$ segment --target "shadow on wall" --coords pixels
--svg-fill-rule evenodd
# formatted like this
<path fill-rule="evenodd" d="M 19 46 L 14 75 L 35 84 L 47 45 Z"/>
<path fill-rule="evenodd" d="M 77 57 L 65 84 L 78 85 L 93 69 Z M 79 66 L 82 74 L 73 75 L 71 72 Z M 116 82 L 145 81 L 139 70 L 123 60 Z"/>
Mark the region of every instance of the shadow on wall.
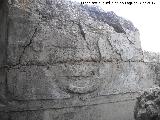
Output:
<path fill-rule="evenodd" d="M 4 66 L 6 65 L 7 61 L 7 40 L 8 26 L 7 28 L 8 24 L 8 4 L 7 0 L 0 0 L 0 105 L 2 101 L 6 104 L 7 103 L 6 101 L 6 97 L 5 97 L 7 92 L 6 91 L 6 70 Z"/>

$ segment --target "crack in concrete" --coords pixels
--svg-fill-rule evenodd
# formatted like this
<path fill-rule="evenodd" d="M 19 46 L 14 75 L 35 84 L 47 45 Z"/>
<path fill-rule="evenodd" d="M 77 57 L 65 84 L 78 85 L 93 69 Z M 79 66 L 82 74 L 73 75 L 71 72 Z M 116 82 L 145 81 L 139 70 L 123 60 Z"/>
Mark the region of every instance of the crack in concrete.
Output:
<path fill-rule="evenodd" d="M 70 21 L 72 22 L 77 25 L 78 25 L 80 32 L 80 33 L 85 41 L 87 45 L 87 47 L 91 52 L 90 46 L 89 48 L 89 44 L 86 39 L 86 35 L 80 22 L 81 21 L 77 22 L 72 20 Z"/>
<path fill-rule="evenodd" d="M 86 35 L 80 22 L 80 21 L 77 23 L 76 23 L 78 26 L 81 34 L 83 38 L 87 45 L 86 46 L 87 48 L 90 52 L 90 54 L 92 50 L 91 49 L 89 46 L 90 46 L 86 39 Z M 93 59 L 91 55 L 90 56 L 93 61 L 97 61 Z M 74 21 L 73 20 L 73 22 L 74 22 Z"/>
<path fill-rule="evenodd" d="M 21 67 L 34 66 L 44 66 L 48 65 L 51 66 L 55 66 L 57 64 L 70 64 L 85 63 L 98 63 L 100 62 L 95 59 L 94 61 L 92 60 L 73 60 L 63 61 L 59 61 L 52 63 L 44 62 L 46 63 L 29 63 L 23 64 L 9 65 L 4 65 L 0 67 L 0 69 L 16 69 Z M 124 63 L 122 62 L 126 63 L 127 62 L 140 63 L 138 62 L 145 63 L 157 63 L 155 62 L 145 62 L 142 60 L 136 60 L 138 61 L 132 60 L 134 61 L 130 60 L 125 60 L 124 62 L 124 60 L 120 62 Z M 113 63 L 116 61 L 112 60 L 101 60 L 102 63 Z"/>
<path fill-rule="evenodd" d="M 80 25 L 80 21 L 77 25 L 79 26 L 80 32 L 82 36 L 84 39 L 85 41 L 86 39 L 85 34 L 81 24 Z"/>
<path fill-rule="evenodd" d="M 97 40 L 97 45 L 99 57 L 99 62 L 102 61 L 102 56 L 99 45 L 99 40 Z"/>
<path fill-rule="evenodd" d="M 130 44 L 136 45 L 128 38 L 127 34 L 126 37 Z"/>
<path fill-rule="evenodd" d="M 87 45 L 87 47 L 91 52 L 90 46 L 89 48 L 89 43 L 87 42 L 85 33 L 81 24 L 80 23 L 79 21 L 77 24 L 80 30 L 80 32 Z"/>
<path fill-rule="evenodd" d="M 43 107 L 38 109 L 34 108 L 36 109 L 32 108 L 34 109 L 18 109 L 20 110 L 7 107 L 9 108 L 3 112 L 7 113 L 10 112 L 8 113 L 14 112 L 12 113 L 17 112 L 25 112 L 29 111 L 27 112 L 32 111 L 38 111 L 53 110 L 67 109 L 74 108 L 80 108 L 92 106 L 102 105 L 115 103 L 119 103 L 131 101 L 135 101 L 137 99 L 135 98 L 129 98 L 131 99 L 122 100 L 112 101 L 108 102 L 96 103 L 85 105 L 77 105 L 69 106 L 59 107 L 55 107 L 43 108 Z"/>
<path fill-rule="evenodd" d="M 21 64 L 23 55 L 25 52 L 26 48 L 30 46 L 33 42 L 34 37 L 35 37 L 37 32 L 37 28 L 35 28 L 34 32 L 29 41 L 29 43 L 24 46 L 22 47 L 24 47 L 22 52 L 19 58 L 18 63 L 19 64 Z"/>
<path fill-rule="evenodd" d="M 117 48 L 113 47 L 112 43 L 110 41 L 108 37 L 107 40 L 109 43 L 109 44 L 111 47 L 113 51 L 114 52 L 118 55 L 120 56 L 120 60 L 123 61 L 123 59 L 121 55 L 118 51 L 119 51 Z"/>
<path fill-rule="evenodd" d="M 34 32 L 29 41 L 29 43 L 27 43 L 27 44 L 23 46 L 23 50 L 19 57 L 18 62 L 19 63 L 8 65 L 10 64 L 6 64 L 2 66 L 0 66 L 0 69 L 11 69 L 18 66 L 23 66 L 23 64 L 21 63 L 23 55 L 25 52 L 26 48 L 30 46 L 33 42 L 33 40 L 36 35 L 38 28 L 35 28 Z M 8 55 L 7 56 L 8 58 Z M 26 63 L 26 65 L 27 65 L 27 64 Z"/>
<path fill-rule="evenodd" d="M 88 106 L 92 106 L 104 104 L 116 103 L 130 101 L 134 101 L 136 98 L 129 97 L 129 98 L 122 99 L 114 101 L 115 100 L 111 101 L 105 101 L 98 103 L 100 102 L 95 103 L 85 104 L 74 105 L 66 106 L 51 106 L 47 108 L 41 107 L 41 109 L 37 108 L 39 109 L 35 108 L 29 108 L 31 109 L 27 108 L 23 107 L 24 108 L 16 109 L 19 107 L 13 108 L 12 106 L 7 108 L 6 112 L 7 111 L 9 112 L 13 112 L 17 111 L 15 112 L 24 111 L 36 111 L 41 110 L 54 109 L 58 110 L 58 109 L 73 108 L 73 107 L 76 108 Z M 107 95 L 96 97 L 97 98 L 105 99 L 111 97 L 118 95 L 133 94 L 137 95 L 136 96 L 140 93 L 136 92 L 127 92 L 129 93 L 119 94 L 111 95 Z M 32 100 L 28 101 L 23 100 L 24 104 L 30 104 L 27 102 L 33 102 L 36 100 Z M 45 101 L 53 101 L 55 100 L 51 99 L 48 99 L 46 100 Z M 43 100 L 42 98 L 41 100 L 37 100 L 39 101 L 37 102 L 44 101 L 44 98 Z M 18 102 L 20 102 L 19 100 Z"/>

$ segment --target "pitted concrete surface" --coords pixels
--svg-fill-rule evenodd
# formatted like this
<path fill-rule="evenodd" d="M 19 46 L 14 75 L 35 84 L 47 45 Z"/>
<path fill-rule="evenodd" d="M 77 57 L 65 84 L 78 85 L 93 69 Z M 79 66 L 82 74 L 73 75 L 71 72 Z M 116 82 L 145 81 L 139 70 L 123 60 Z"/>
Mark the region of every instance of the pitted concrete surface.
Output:
<path fill-rule="evenodd" d="M 2 64 L 1 70 L 6 69 L 2 72 L 2 85 L 4 89 L 4 93 L 1 93 L 1 101 L 7 100 L 8 104 L 2 103 L 0 113 L 2 120 L 134 120 L 133 115 L 135 100 L 141 90 L 152 87 L 157 82 L 158 78 L 158 64 L 159 58 L 157 54 L 153 54 L 142 51 L 139 36 L 139 31 L 130 21 L 118 16 L 113 12 L 105 12 L 95 7 L 81 5 L 81 4 L 63 0 L 27 0 L 23 1 L 17 0 L 11 0 L 9 3 L 9 11 L 7 20 L 8 22 L 6 38 L 2 38 L 2 43 L 6 41 L 6 45 L 2 45 L 2 47 L 5 52 L 4 57 L 6 62 Z M 5 27 L 0 24 L 1 35 L 3 33 Z M 7 89 L 8 96 L 5 95 L 5 90 Z M 0 15 L 5 16 L 0 11 Z M 0 20 L 3 20 L 1 16 Z"/>

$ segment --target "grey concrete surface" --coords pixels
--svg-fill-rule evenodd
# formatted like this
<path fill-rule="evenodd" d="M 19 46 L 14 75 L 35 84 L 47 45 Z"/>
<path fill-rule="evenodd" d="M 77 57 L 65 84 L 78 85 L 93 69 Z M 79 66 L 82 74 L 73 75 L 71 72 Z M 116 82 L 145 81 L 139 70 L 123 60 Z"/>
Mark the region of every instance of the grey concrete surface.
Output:
<path fill-rule="evenodd" d="M 136 97 L 138 96 L 140 91 L 149 88 L 158 83 L 159 67 L 157 54 L 153 55 L 142 51 L 139 36 L 139 31 L 130 21 L 118 16 L 113 12 L 105 12 L 97 8 L 88 6 L 83 6 L 77 3 L 61 0 L 28 0 L 24 1 L 12 0 L 9 3 L 9 12 L 7 20 L 0 18 L 4 22 L 9 21 L 8 31 L 6 32 L 4 24 L 0 24 L 1 38 L 1 51 L 4 57 L 0 57 L 0 61 L 7 61 L 6 63 L 1 62 L 2 66 L 6 64 L 7 71 L 1 72 L 3 87 L 7 88 L 8 96 L 2 93 L 1 101 L 7 100 L 7 105 L 2 102 L 0 109 L 0 117 L 4 120 L 134 120 L 133 113 Z M 2 12 L 0 8 L 0 16 L 5 16 Z M 7 39 L 4 37 L 7 32 Z"/>

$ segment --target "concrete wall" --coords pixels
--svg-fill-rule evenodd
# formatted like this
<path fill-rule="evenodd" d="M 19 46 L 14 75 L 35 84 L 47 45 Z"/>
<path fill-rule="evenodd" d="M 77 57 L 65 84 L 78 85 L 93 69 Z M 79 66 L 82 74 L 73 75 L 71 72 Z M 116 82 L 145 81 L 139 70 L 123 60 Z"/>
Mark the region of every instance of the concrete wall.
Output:
<path fill-rule="evenodd" d="M 13 0 L 9 2 L 9 16 L 8 36 L 7 41 L 3 40 L 7 45 L 7 55 L 5 50 L 4 58 L 7 56 L 7 74 L 4 80 L 8 92 L 11 98 L 5 98 L 11 102 L 6 106 L 1 106 L 0 113 L 2 120 L 84 120 L 134 120 L 133 113 L 136 96 L 140 93 L 139 92 L 154 85 L 157 78 L 156 68 L 157 62 L 149 61 L 148 57 L 146 57 L 141 48 L 138 29 L 129 21 L 117 16 L 115 13 L 111 12 L 106 13 L 95 8 L 84 6 L 74 3 L 63 1 L 50 1 L 52 0 L 40 1 L 36 0 L 23 2 Z M 1 28 L 5 28 L 3 25 Z"/>
<path fill-rule="evenodd" d="M 3 0 L 1 0 L 0 3 L 0 100 L 5 98 L 6 90 L 6 70 L 4 65 L 6 65 L 7 59 L 7 30 L 8 26 L 7 28 L 8 24 L 8 13 L 7 2 Z"/>
<path fill-rule="evenodd" d="M 7 62 L 7 34 L 8 28 L 7 30 L 8 22 L 8 10 L 7 1 L 4 0 L 0 0 L 0 109 L 5 107 L 8 105 L 8 101 L 7 98 L 8 94 L 7 89 L 7 80 L 6 82 L 7 74 L 6 68 L 5 66 Z M 5 119 L 3 120 L 8 119 L 8 115 L 7 112 L 2 111 L 1 113 L 0 111 L 0 119 Z"/>

